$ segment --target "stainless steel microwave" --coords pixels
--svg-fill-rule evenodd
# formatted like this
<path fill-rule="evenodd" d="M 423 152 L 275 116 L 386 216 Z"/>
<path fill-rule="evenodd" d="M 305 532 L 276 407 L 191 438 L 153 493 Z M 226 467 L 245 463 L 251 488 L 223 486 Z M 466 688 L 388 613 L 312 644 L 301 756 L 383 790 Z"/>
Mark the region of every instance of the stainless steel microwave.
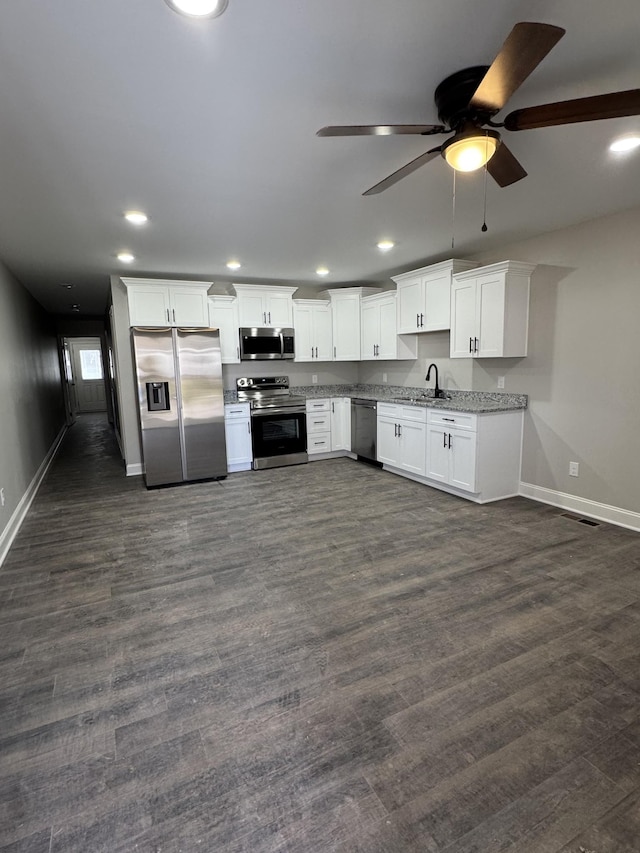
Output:
<path fill-rule="evenodd" d="M 239 329 L 240 343 L 240 356 L 241 360 L 293 359 L 295 355 L 294 328 L 274 328 L 244 327 Z"/>

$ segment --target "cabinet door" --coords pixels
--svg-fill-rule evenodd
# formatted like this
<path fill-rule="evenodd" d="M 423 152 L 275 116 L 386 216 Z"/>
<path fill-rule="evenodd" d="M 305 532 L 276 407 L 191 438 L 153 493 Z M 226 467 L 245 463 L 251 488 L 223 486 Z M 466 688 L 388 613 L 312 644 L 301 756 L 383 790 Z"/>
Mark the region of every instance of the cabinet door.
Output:
<path fill-rule="evenodd" d="M 396 320 L 396 300 L 395 296 L 391 296 L 387 299 L 379 302 L 379 325 L 378 358 L 390 360 L 395 360 L 398 356 L 398 344 Z"/>
<path fill-rule="evenodd" d="M 333 360 L 332 340 L 332 318 L 330 304 L 324 304 L 313 307 L 313 319 L 315 354 L 316 360 L 325 361 L 329 361 Z"/>
<path fill-rule="evenodd" d="M 127 293 L 131 326 L 166 326 L 170 324 L 170 309 L 169 290 L 166 286 L 155 285 L 130 286 L 127 289 Z"/>
<path fill-rule="evenodd" d="M 447 483 L 449 479 L 449 460 L 450 452 L 448 448 L 448 431 L 439 426 L 433 426 L 427 425 L 426 477 L 440 482 Z"/>
<path fill-rule="evenodd" d="M 169 293 L 172 325 L 190 327 L 206 327 L 209 321 L 208 312 L 208 300 L 206 289 L 192 288 L 170 288 Z"/>
<path fill-rule="evenodd" d="M 351 451 L 351 420 L 350 416 L 351 408 L 349 398 L 333 398 L 331 401 L 331 450 L 334 451 L 344 450 Z"/>
<path fill-rule="evenodd" d="M 265 301 L 262 293 L 254 294 L 243 292 L 238 294 L 239 323 L 241 327 L 264 327 L 269 325 L 266 321 Z"/>
<path fill-rule="evenodd" d="M 448 270 L 440 274 L 425 277 L 423 281 L 424 292 L 425 316 L 423 331 L 448 330 L 451 326 L 451 274 Z"/>
<path fill-rule="evenodd" d="M 295 362 L 306 362 L 315 360 L 314 319 L 314 310 L 312 306 L 294 304 L 295 355 Z"/>
<path fill-rule="evenodd" d="M 334 360 L 351 361 L 359 361 L 361 357 L 360 340 L 361 329 L 360 306 L 360 294 L 348 294 L 332 301 L 332 319 Z"/>
<path fill-rule="evenodd" d="M 416 475 L 424 476 L 426 468 L 426 428 L 425 424 L 408 421 L 402 421 L 400 425 L 402 458 L 401 459 L 401 468 Z"/>
<path fill-rule="evenodd" d="M 222 363 L 240 363 L 239 344 L 239 327 L 236 300 L 218 301 L 214 297 L 209 299 L 209 325 L 213 328 L 218 328 L 220 332 L 221 358 Z"/>
<path fill-rule="evenodd" d="M 415 279 L 399 283 L 397 289 L 397 333 L 402 334 L 414 333 L 422 330 L 421 324 L 424 320 L 424 306 L 422 282 L 420 276 Z"/>
<path fill-rule="evenodd" d="M 252 450 L 250 424 L 250 419 L 238 418 L 236 419 L 225 419 L 225 436 L 227 452 L 227 464 L 228 470 L 233 470 L 232 466 L 246 465 L 247 469 L 251 467 L 252 459 Z M 237 466 L 234 470 L 238 470 Z"/>
<path fill-rule="evenodd" d="M 380 312 L 379 303 L 375 302 L 369 303 L 363 302 L 361 316 L 361 354 L 362 360 L 372 360 L 376 358 L 380 341 Z"/>
<path fill-rule="evenodd" d="M 391 465 L 396 467 L 400 467 L 400 440 L 398 434 L 398 420 L 384 416 L 378 416 L 377 423 L 377 460 L 383 463 Z"/>
<path fill-rule="evenodd" d="M 265 301 L 265 308 L 267 320 L 266 325 L 271 327 L 288 328 L 293 326 L 292 298 L 290 294 L 267 294 Z"/>
<path fill-rule="evenodd" d="M 476 310 L 479 331 L 477 332 L 479 340 L 478 349 L 475 355 L 479 357 L 502 357 L 504 352 L 505 298 L 505 278 L 503 274 L 490 277 L 479 277 L 477 281 Z"/>
<path fill-rule="evenodd" d="M 452 486 L 468 491 L 476 491 L 476 456 L 477 436 L 476 432 L 466 432 L 460 430 L 451 432 L 450 465 L 449 481 Z"/>
<path fill-rule="evenodd" d="M 475 340 L 478 335 L 476 320 L 476 282 L 474 278 L 458 282 L 454 281 L 451 287 L 451 319 L 450 358 L 472 358 Z"/>

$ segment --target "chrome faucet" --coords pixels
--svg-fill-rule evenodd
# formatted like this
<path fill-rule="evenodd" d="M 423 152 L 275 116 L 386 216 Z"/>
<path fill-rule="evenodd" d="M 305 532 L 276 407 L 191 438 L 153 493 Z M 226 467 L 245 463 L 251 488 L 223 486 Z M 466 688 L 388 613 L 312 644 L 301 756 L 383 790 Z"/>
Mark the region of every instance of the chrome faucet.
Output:
<path fill-rule="evenodd" d="M 438 379 L 438 369 L 436 363 L 431 363 L 428 368 L 426 376 L 424 381 L 429 381 L 432 367 L 435 371 L 435 381 L 434 398 L 442 398 L 445 396 L 443 391 L 439 388 Z"/>

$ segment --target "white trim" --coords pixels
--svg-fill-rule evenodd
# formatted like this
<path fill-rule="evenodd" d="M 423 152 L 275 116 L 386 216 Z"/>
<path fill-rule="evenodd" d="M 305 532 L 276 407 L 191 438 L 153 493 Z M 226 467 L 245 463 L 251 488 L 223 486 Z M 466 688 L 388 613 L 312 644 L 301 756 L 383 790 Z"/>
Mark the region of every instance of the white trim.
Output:
<path fill-rule="evenodd" d="M 8 523 L 0 535 L 0 565 L 1 567 L 25 518 L 44 478 L 66 433 L 68 426 L 64 425 L 59 432 L 29 485 L 15 509 Z"/>
<path fill-rule="evenodd" d="M 524 482 L 521 482 L 519 495 L 526 497 L 589 517 L 640 532 L 640 513 L 635 512 L 584 498 Z"/>
<path fill-rule="evenodd" d="M 126 476 L 137 476 L 143 474 L 143 468 L 142 463 L 132 463 L 126 465 Z"/>

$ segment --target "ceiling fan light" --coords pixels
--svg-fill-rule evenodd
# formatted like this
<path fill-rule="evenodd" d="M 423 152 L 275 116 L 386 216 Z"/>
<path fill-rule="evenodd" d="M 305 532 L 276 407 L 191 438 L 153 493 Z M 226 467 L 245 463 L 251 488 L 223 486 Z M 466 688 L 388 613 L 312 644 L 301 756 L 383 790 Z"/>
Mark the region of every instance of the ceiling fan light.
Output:
<path fill-rule="evenodd" d="M 442 146 L 442 154 L 450 166 L 457 171 L 468 172 L 477 170 L 486 164 L 496 152 L 500 139 L 498 133 L 494 131 L 480 131 L 457 134 Z"/>
<path fill-rule="evenodd" d="M 228 5 L 228 0 L 166 0 L 167 4 L 175 11 L 184 15 L 195 18 L 211 18 L 216 17 L 222 14 Z"/>

